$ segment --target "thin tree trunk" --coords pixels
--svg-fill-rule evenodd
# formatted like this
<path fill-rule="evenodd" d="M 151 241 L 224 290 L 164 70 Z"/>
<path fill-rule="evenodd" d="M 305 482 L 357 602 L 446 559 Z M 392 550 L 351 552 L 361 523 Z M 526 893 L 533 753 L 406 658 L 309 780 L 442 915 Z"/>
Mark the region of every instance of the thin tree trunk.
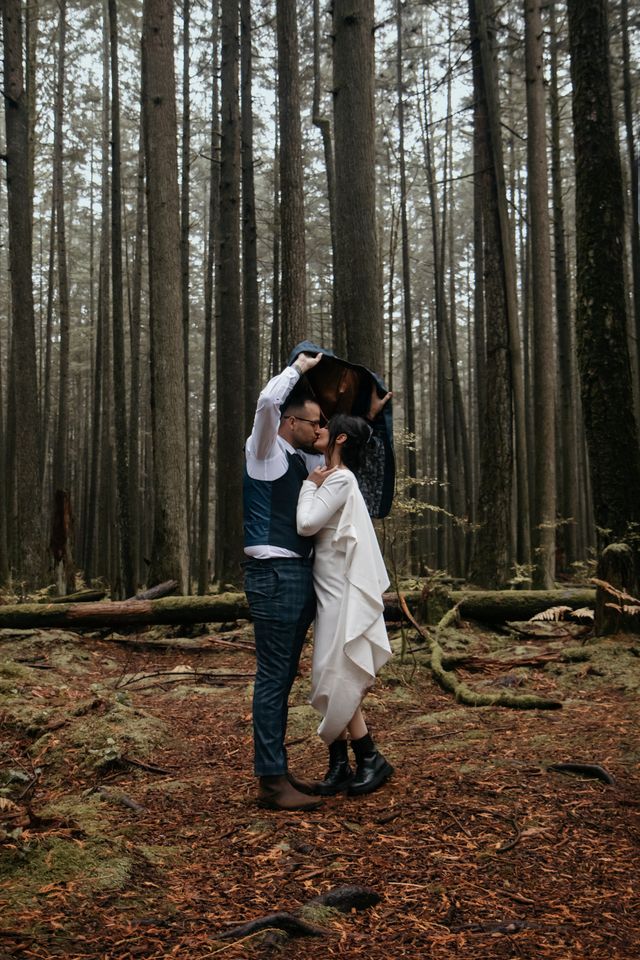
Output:
<path fill-rule="evenodd" d="M 217 444 L 217 527 L 216 574 L 223 584 L 239 582 L 242 551 L 242 520 L 243 438 L 238 435 L 238 425 L 244 425 L 244 371 L 243 338 L 240 287 L 240 139 L 238 63 L 239 55 L 239 0 L 221 0 L 221 90 L 222 112 L 220 182 L 220 238 L 218 274 L 220 293 L 220 312 L 216 338 Z M 246 348 L 258 351 L 258 344 L 249 344 Z"/>
<path fill-rule="evenodd" d="M 402 0 L 396 0 L 396 84 L 398 131 L 398 158 L 400 177 L 400 231 L 402 268 L 404 355 L 405 366 L 404 375 L 405 427 L 409 437 L 407 452 L 407 472 L 410 482 L 407 492 L 410 499 L 416 500 L 418 494 L 417 479 L 416 424 L 412 314 L 410 262 L 409 251 L 409 234 L 407 210 L 407 190 L 402 62 L 403 58 L 403 41 Z M 417 542 L 415 514 L 412 510 L 409 515 L 409 564 L 411 570 L 417 559 Z"/>
<path fill-rule="evenodd" d="M 190 84 L 191 54 L 190 36 L 191 0 L 182 0 L 183 56 L 182 99 L 181 182 L 180 250 L 181 258 L 182 327 L 183 333 L 184 367 L 184 379 L 185 397 L 184 401 L 186 454 L 185 461 L 185 499 L 187 519 L 187 536 L 189 560 L 189 585 L 191 578 L 192 550 L 189 521 L 192 515 L 190 452 L 190 347 L 189 343 L 190 331 L 190 234 L 191 106 Z"/>
<path fill-rule="evenodd" d="M 278 124 L 276 121 L 275 132 L 274 159 L 273 213 L 273 239 L 272 246 L 273 268 L 272 293 L 272 316 L 270 358 L 270 376 L 274 376 L 280 371 L 281 343 L 281 317 L 280 276 L 281 271 L 280 212 L 280 186 L 279 171 L 280 167 L 279 154 L 280 150 L 279 145 Z"/>
<path fill-rule="evenodd" d="M 109 497 L 111 488 L 106 471 L 112 469 L 108 451 L 110 439 L 110 428 L 108 412 L 111 398 L 111 390 L 104 391 L 110 372 L 110 352 L 107 334 L 109 311 L 109 277 L 110 223 L 108 214 L 109 208 L 109 117 L 110 111 L 108 11 L 104 8 L 102 63 L 102 83 L 103 87 L 101 137 L 101 228 L 98 275 L 98 290 L 95 337 L 95 352 L 91 431 L 92 435 L 90 473 L 84 545 L 85 580 L 90 585 L 97 571 L 106 572 L 104 557 L 106 549 L 106 538 L 110 520 L 105 494 Z"/>
<path fill-rule="evenodd" d="M 120 142 L 120 97 L 119 88 L 117 0 L 108 0 L 110 33 L 110 54 L 112 93 L 111 100 L 111 140 L 112 162 L 111 200 L 112 282 L 113 379 L 114 398 L 117 491 L 121 572 L 120 597 L 132 596 L 136 591 L 131 545 L 127 420 L 125 373 L 123 279 L 122 264 L 122 208 Z"/>
<path fill-rule="evenodd" d="M 69 473 L 67 464 L 69 419 L 70 321 L 69 286 L 67 262 L 65 202 L 63 163 L 63 139 L 64 93 L 66 58 L 66 0 L 59 0 L 59 40 L 55 102 L 54 139 L 54 169 L 53 174 L 55 182 L 59 326 L 59 360 L 57 424 L 53 460 L 53 479 L 54 497 L 59 498 L 58 491 L 69 491 Z M 55 561 L 64 567 L 59 574 L 59 590 L 63 593 L 73 592 L 75 588 L 75 572 L 73 564 L 71 535 L 72 523 L 65 525 L 64 544 L 57 544 Z M 54 502 L 54 525 L 58 510 Z M 67 510 L 72 508 L 67 500 Z"/>
<path fill-rule="evenodd" d="M 335 266 L 337 245 L 335 205 L 335 164 L 330 119 L 321 113 L 321 76 L 320 53 L 320 7 L 319 0 L 313 0 L 313 93 L 312 122 L 320 131 L 322 139 L 327 183 L 327 191 L 332 258 L 332 266 Z M 342 325 L 338 326 L 338 316 L 336 304 L 336 287 L 334 282 L 332 286 L 332 314 L 331 312 L 333 348 L 338 356 L 346 356 L 346 328 Z"/>
<path fill-rule="evenodd" d="M 129 422 L 129 481 L 130 501 L 133 507 L 130 514 L 132 564 L 136 581 L 141 582 L 141 556 L 140 528 L 143 517 L 143 503 L 140 486 L 140 440 L 141 356 L 141 328 L 142 282 L 144 232 L 144 200 L 145 186 L 144 163 L 144 147 L 141 128 L 138 159 L 136 202 L 136 217 L 133 265 L 130 328 L 130 399 Z"/>
<path fill-rule="evenodd" d="M 280 361 L 284 366 L 291 348 L 306 337 L 307 330 L 306 309 L 306 264 L 304 214 L 304 191 L 300 113 L 299 51 L 296 0 L 276 0 L 278 63 L 278 91 L 280 138 L 281 148 L 279 153 L 280 173 L 280 218 L 282 266 L 281 273 L 281 352 Z M 247 349 L 255 349 L 253 344 L 247 344 Z"/>
<path fill-rule="evenodd" d="M 199 521 L 198 594 L 203 595 L 207 593 L 211 575 L 209 544 L 211 428 L 210 418 L 214 298 L 214 268 L 216 248 L 219 238 L 219 143 L 220 137 L 218 63 L 218 0 L 212 0 L 211 20 L 213 25 L 212 48 L 211 136 L 210 143 L 209 193 L 207 256 L 205 271 L 204 348 L 203 369 L 203 386 L 200 449 L 200 467 L 201 473 L 200 488 Z"/>
<path fill-rule="evenodd" d="M 249 435 L 252 429 L 253 417 L 261 380 L 260 367 L 259 293 L 258 288 L 257 239 L 254 176 L 253 129 L 252 81 L 252 53 L 253 31 L 251 13 L 251 0 L 241 0 L 240 6 L 241 18 L 241 155 L 242 177 L 242 299 L 245 353 L 245 396 L 244 400 L 245 416 L 245 436 Z"/>
<path fill-rule="evenodd" d="M 527 165 L 529 192 L 530 240 L 532 251 L 534 389 L 535 457 L 535 527 L 537 532 L 534 577 L 534 588 L 552 589 L 555 578 L 556 475 L 555 466 L 555 369 L 548 185 L 541 7 L 540 0 L 524 0 L 525 24 L 525 47 L 528 133 L 527 142 Z"/>
<path fill-rule="evenodd" d="M 555 19 L 556 0 L 550 6 L 550 71 L 551 160 L 552 182 L 555 294 L 557 331 L 558 379 L 558 402 L 560 435 L 558 447 L 561 455 L 561 472 L 562 478 L 561 511 L 563 523 L 560 529 L 565 563 L 569 565 L 585 555 L 577 550 L 580 515 L 580 485 L 578 480 L 577 407 L 574 324 L 570 302 L 565 233 L 563 186 L 561 162 L 559 96 L 558 85 L 558 40 Z"/>

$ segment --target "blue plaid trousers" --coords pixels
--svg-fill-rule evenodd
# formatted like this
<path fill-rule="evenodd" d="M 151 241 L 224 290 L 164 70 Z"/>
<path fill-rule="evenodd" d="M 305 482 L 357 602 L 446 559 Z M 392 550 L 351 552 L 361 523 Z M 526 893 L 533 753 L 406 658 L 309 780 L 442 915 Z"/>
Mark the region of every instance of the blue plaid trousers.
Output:
<path fill-rule="evenodd" d="M 253 699 L 254 769 L 256 776 L 281 775 L 287 772 L 287 760 L 284 744 L 288 714 L 288 698 L 294 680 L 307 631 L 315 615 L 316 604 L 312 575 L 312 559 L 292 558 L 274 558 L 263 560 L 250 559 L 244 562 L 245 589 L 254 626 L 256 650 L 256 674 Z"/>

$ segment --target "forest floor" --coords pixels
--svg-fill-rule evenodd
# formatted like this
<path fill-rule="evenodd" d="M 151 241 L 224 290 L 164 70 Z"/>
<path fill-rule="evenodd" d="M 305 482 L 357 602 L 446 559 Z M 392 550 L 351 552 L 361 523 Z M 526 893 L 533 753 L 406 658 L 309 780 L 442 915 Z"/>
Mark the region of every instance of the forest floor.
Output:
<path fill-rule="evenodd" d="M 540 626 L 539 636 L 471 627 L 450 634 L 450 649 L 476 657 L 457 672 L 475 689 L 533 691 L 563 701 L 562 710 L 529 711 L 463 707 L 435 686 L 417 638 L 409 636 L 415 652 L 390 661 L 365 707 L 375 738 L 396 771 L 381 790 L 361 799 L 339 795 L 310 813 L 273 813 L 257 808 L 251 766 L 251 627 L 242 624 L 202 627 L 205 651 L 192 651 L 193 639 L 170 649 L 132 648 L 130 641 L 175 637 L 179 631 L 156 628 L 121 638 L 103 632 L 82 635 L 56 631 L 0 631 L 0 958 L 31 958 L 249 958 L 286 956 L 291 960 L 326 958 L 549 958 L 637 958 L 640 953 L 640 639 L 630 636 L 593 641 L 559 624 Z M 293 693 L 288 745 L 291 768 L 300 776 L 319 776 L 325 769 L 325 750 L 315 734 L 317 719 L 306 704 L 311 657 L 307 646 Z M 270 931 L 250 934 L 234 942 L 221 937 L 233 927 L 277 911 L 300 912 L 326 931 L 322 936 L 287 939 Z M 366 910 L 309 912 L 303 905 L 320 893 L 353 883 L 374 890 L 381 900 Z M 564 760 L 601 764 L 615 777 L 615 784 L 547 769 Z M 214 633 L 229 645 L 204 639 Z"/>

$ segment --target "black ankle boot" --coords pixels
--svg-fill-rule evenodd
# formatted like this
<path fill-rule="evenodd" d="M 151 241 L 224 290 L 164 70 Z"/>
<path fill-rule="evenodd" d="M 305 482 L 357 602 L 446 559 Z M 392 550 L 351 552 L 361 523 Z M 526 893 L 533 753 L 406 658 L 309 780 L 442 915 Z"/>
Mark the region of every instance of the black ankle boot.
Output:
<path fill-rule="evenodd" d="M 329 765 L 324 780 L 316 782 L 314 786 L 314 793 L 324 796 L 332 796 L 346 789 L 353 779 L 353 771 L 349 763 L 346 739 L 333 741 L 329 746 Z"/>
<path fill-rule="evenodd" d="M 352 740 L 351 745 L 355 754 L 357 767 L 355 776 L 348 787 L 348 794 L 353 795 L 361 795 L 370 793 L 382 785 L 393 774 L 393 768 L 376 748 L 370 735 L 366 735 L 358 740 Z"/>

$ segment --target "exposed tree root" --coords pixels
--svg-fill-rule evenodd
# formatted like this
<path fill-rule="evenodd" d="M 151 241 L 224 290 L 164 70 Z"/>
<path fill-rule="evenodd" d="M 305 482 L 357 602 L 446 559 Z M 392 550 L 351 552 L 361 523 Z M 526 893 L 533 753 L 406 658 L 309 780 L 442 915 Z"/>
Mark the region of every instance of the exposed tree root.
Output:
<path fill-rule="evenodd" d="M 459 703 L 470 706 L 502 706 L 514 709 L 559 709 L 563 706 L 560 701 L 552 700 L 533 694 L 516 695 L 508 692 L 488 693 L 475 691 L 462 681 L 451 671 L 445 668 L 446 657 L 437 637 L 448 627 L 459 621 L 459 603 L 444 615 L 432 635 L 420 626 L 410 612 L 402 597 L 400 597 L 400 605 L 405 615 L 429 645 L 429 665 L 436 680 L 442 688 L 451 693 Z"/>
<path fill-rule="evenodd" d="M 312 924 L 293 913 L 280 911 L 248 922 L 219 935 L 218 939 L 240 940 L 263 930 L 283 930 L 290 938 L 308 936 L 330 936 L 332 931 Z M 307 902 L 302 909 L 324 907 L 348 913 L 353 909 L 363 910 L 375 905 L 381 900 L 380 895 L 368 888 L 354 885 L 347 885 L 332 889 Z"/>
<path fill-rule="evenodd" d="M 563 773 L 576 774 L 590 778 L 595 778 L 609 785 L 615 785 L 615 779 L 602 765 L 576 762 L 567 762 L 549 765 L 546 770 Z"/>
<path fill-rule="evenodd" d="M 332 932 L 311 924 L 288 912 L 277 912 L 248 922 L 218 935 L 218 939 L 225 940 L 239 940 L 263 930 L 276 929 L 283 930 L 289 937 L 318 936 L 326 937 Z"/>

